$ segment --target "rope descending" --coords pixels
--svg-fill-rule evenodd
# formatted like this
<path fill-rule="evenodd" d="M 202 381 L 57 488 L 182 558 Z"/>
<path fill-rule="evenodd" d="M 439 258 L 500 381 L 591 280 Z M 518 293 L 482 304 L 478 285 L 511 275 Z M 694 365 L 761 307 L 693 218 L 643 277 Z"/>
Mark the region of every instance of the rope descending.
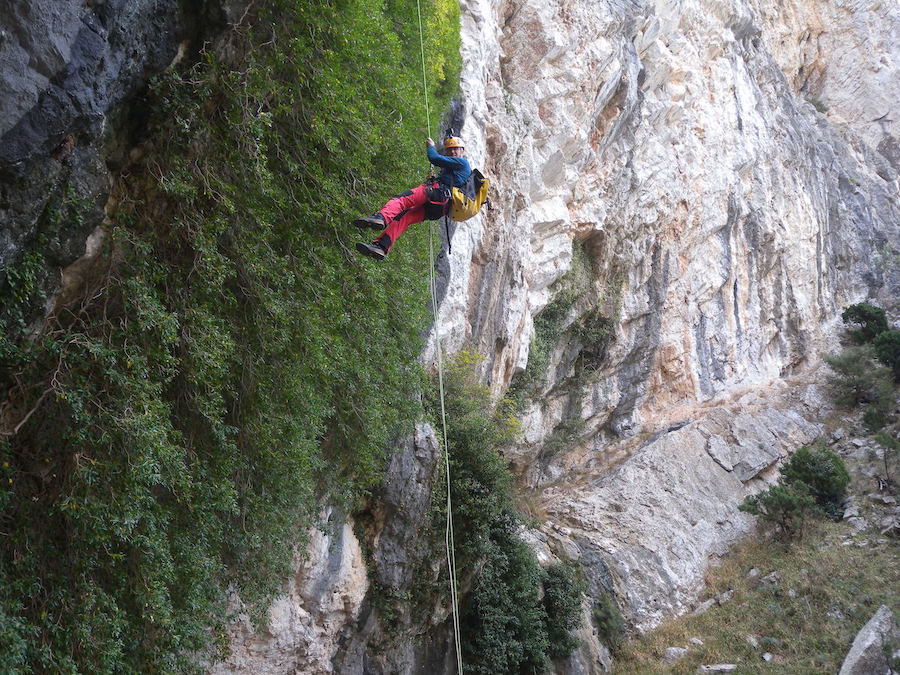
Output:
<path fill-rule="evenodd" d="M 463 669 L 458 602 L 458 595 L 452 512 L 452 503 L 450 485 L 450 470 L 443 376 L 443 365 L 441 344 L 439 331 L 440 323 L 440 311 L 437 299 L 436 281 L 434 271 L 434 220 L 429 228 L 429 271 L 432 305 L 435 315 L 434 326 L 440 400 L 444 466 L 446 479 L 446 513 L 445 544 L 449 573 L 454 639 L 458 674 L 462 675 Z M 427 76 L 420 0 L 416 0 L 417 7 L 422 73 L 423 91 L 428 137 L 431 138 L 430 111 L 428 97 Z"/>

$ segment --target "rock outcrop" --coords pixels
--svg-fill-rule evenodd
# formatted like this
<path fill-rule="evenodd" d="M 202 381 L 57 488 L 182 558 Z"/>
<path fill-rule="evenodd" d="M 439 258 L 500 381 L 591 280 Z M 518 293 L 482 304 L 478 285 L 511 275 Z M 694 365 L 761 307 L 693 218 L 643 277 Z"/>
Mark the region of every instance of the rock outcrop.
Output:
<path fill-rule="evenodd" d="M 257 632 L 248 615 L 242 612 L 240 598 L 234 597 L 232 611 L 239 617 L 230 627 L 231 653 L 227 659 L 208 668 L 208 672 L 215 674 L 238 673 L 331 673 L 331 660 L 338 648 L 338 642 L 359 617 L 370 584 L 360 544 L 344 515 L 329 511 L 323 515 L 321 529 L 314 527 L 308 532 L 308 543 L 304 552 L 298 556 L 297 573 L 289 581 L 285 592 L 270 606 L 264 630 Z"/>
<path fill-rule="evenodd" d="M 892 612 L 888 606 L 881 606 L 872 618 L 858 633 L 839 671 L 839 675 L 870 675 L 881 674 L 888 675 L 894 672 L 891 667 L 890 661 L 900 640 L 900 633 Z"/>
<path fill-rule="evenodd" d="M 199 50 L 205 40 L 212 40 L 242 14 L 247 3 L 240 0 L 197 2 L 191 6 L 178 0 L 135 2 L 124 0 L 75 2 L 52 0 L 12 0 L 0 16 L 0 187 L 0 275 L 40 238 L 40 249 L 48 264 L 47 291 L 57 291 L 58 273 L 54 268 L 64 268 L 85 253 L 86 237 L 103 222 L 105 206 L 115 172 L 127 164 L 132 145 L 139 140 L 145 116 L 141 96 L 150 78 L 164 71 L 174 61 Z M 54 210 L 73 217 L 57 218 Z"/>
<path fill-rule="evenodd" d="M 424 600 L 420 597 L 404 604 L 396 600 L 409 596 L 417 575 L 438 575 L 441 561 L 427 559 L 428 550 L 422 535 L 429 524 L 432 487 L 440 469 L 440 448 L 433 428 L 426 424 L 417 425 L 414 435 L 397 444 L 382 486 L 369 511 L 357 515 L 352 526 L 345 515 L 328 508 L 319 526 L 310 529 L 307 548 L 297 556 L 297 572 L 270 609 L 263 630 L 255 630 L 247 616 L 240 614 L 240 598 L 232 599 L 239 617 L 230 628 L 231 655 L 211 668 L 211 673 L 275 673 L 448 672 L 452 669 L 450 636 L 445 622 L 449 609 L 437 606 L 423 618 L 412 613 L 412 606 Z M 397 608 L 398 614 L 387 618 L 379 608 L 380 601 Z"/>

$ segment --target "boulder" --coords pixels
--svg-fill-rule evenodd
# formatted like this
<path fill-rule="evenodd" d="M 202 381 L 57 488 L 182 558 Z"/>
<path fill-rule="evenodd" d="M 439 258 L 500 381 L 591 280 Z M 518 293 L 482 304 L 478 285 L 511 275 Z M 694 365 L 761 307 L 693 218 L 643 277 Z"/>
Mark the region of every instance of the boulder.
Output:
<path fill-rule="evenodd" d="M 887 675 L 892 672 L 887 657 L 888 649 L 900 639 L 900 631 L 894 618 L 892 610 L 887 605 L 882 605 L 871 619 L 858 633 L 839 671 L 839 675 Z"/>

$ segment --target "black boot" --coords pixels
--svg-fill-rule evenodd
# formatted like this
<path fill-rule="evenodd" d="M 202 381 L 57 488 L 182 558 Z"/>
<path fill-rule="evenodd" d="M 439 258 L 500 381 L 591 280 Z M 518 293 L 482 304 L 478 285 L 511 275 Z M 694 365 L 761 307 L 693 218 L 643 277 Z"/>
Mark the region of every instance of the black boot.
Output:
<path fill-rule="evenodd" d="M 386 251 L 376 243 L 370 244 L 362 242 L 358 242 L 356 245 L 356 249 L 362 254 L 373 258 L 380 261 L 386 257 Z"/>
<path fill-rule="evenodd" d="M 353 223 L 356 227 L 383 230 L 385 227 L 385 222 L 383 216 L 379 213 L 374 213 L 376 214 L 355 219 Z"/>
<path fill-rule="evenodd" d="M 374 258 L 379 261 L 385 258 L 392 242 L 388 235 L 383 234 L 376 240 L 370 244 L 359 242 L 356 245 L 357 250 L 364 255 Z"/>

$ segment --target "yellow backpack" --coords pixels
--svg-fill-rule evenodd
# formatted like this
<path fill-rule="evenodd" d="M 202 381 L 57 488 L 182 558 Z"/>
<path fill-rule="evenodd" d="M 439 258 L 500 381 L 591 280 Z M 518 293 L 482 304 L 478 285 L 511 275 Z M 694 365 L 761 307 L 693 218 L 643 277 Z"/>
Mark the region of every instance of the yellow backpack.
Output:
<path fill-rule="evenodd" d="M 450 216 L 454 221 L 460 222 L 470 219 L 478 213 L 487 199 L 490 182 L 483 176 L 479 170 L 473 169 L 471 174 L 465 185 L 458 187 L 453 187 L 451 191 Z"/>

